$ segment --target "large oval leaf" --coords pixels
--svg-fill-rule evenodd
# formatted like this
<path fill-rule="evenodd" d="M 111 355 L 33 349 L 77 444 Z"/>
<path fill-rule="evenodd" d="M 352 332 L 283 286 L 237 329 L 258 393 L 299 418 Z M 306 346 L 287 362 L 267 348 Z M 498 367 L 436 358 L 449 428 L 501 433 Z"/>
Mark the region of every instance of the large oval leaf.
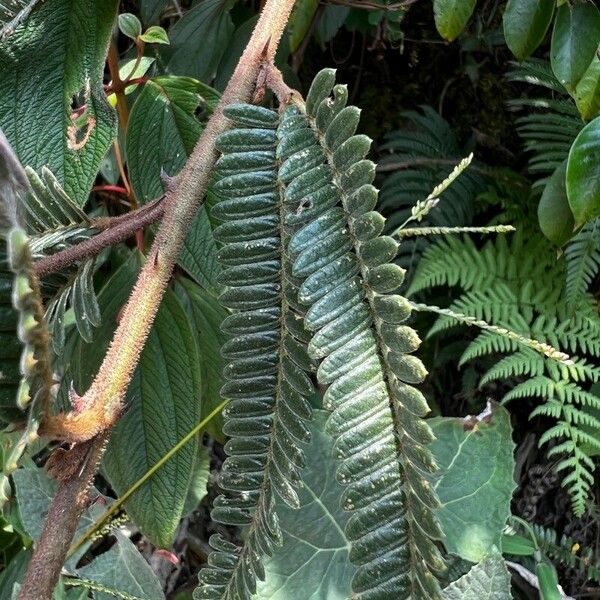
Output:
<path fill-rule="evenodd" d="M 591 2 L 578 2 L 572 3 L 566 2 L 558 7 L 551 42 L 551 63 L 553 72 L 559 81 L 569 92 L 573 92 L 592 61 L 600 42 L 600 13 L 597 7 Z"/>
<path fill-rule="evenodd" d="M 218 102 L 219 94 L 213 89 L 192 78 L 169 76 L 156 78 L 146 83 L 131 110 L 127 133 L 127 156 L 131 184 L 137 199 L 142 203 L 158 198 L 165 192 L 164 173 L 173 176 L 178 173 L 191 153 L 202 131 L 203 126 L 194 115 L 199 106 L 209 115 Z M 187 235 L 179 260 L 180 265 L 197 281 L 208 289 L 216 289 L 215 277 L 220 272 L 216 258 L 217 248 L 205 208 L 200 207 Z"/>
<path fill-rule="evenodd" d="M 80 205 L 85 202 L 104 156 L 116 134 L 116 117 L 113 109 L 108 105 L 102 86 L 106 52 L 116 14 L 117 0 L 54 0 L 42 3 L 28 16 L 27 27 L 21 27 L 0 44 L 0 125 L 22 163 L 37 169 L 46 166 L 54 173 L 69 196 Z M 84 105 L 85 111 L 76 119 L 72 118 L 73 109 Z"/>
<path fill-rule="evenodd" d="M 442 593 L 443 600 L 512 600 L 511 585 L 511 578 L 501 554 L 495 553 L 471 568 L 469 572 L 445 588 Z"/>
<path fill-rule="evenodd" d="M 502 531 L 510 514 L 510 501 L 516 485 L 513 479 L 514 463 L 512 434 L 509 411 L 497 405 L 490 405 L 479 417 L 455 418 L 435 418 L 428 421 L 436 438 L 430 447 L 440 468 L 432 477 L 441 505 L 436 513 L 444 534 L 444 543 L 448 551 L 476 563 L 484 558 L 494 546 L 500 548 Z"/>
<path fill-rule="evenodd" d="M 189 75 L 207 83 L 211 82 L 215 77 L 218 65 L 226 52 L 234 29 L 234 25 L 229 12 L 235 2 L 231 0 L 204 0 L 197 3 L 174 25 L 169 34 L 172 46 L 164 49 L 165 56 L 170 57 L 168 63 L 169 71 L 181 75 Z"/>
<path fill-rule="evenodd" d="M 145 84 L 132 108 L 127 130 L 127 158 L 131 184 L 137 200 L 142 204 L 160 197 L 164 192 L 165 186 L 162 175 L 174 176 L 180 171 L 194 147 L 202 131 L 202 125 L 195 116 L 195 111 L 200 107 L 211 113 L 218 98 L 218 93 L 213 89 L 190 77 L 165 76 L 152 79 Z"/>
<path fill-rule="evenodd" d="M 434 15 L 436 27 L 441 36 L 449 41 L 453 41 L 464 29 L 475 8 L 476 0 L 434 0 Z"/>
<path fill-rule="evenodd" d="M 600 113 L 600 58 L 596 55 L 576 87 L 574 97 L 577 107 L 583 119 L 588 120 L 592 119 Z"/>
<path fill-rule="evenodd" d="M 565 160 L 554 172 L 546 184 L 538 206 L 538 219 L 541 231 L 547 238 L 558 246 L 562 246 L 572 237 L 575 221 L 568 201 L 566 187 L 566 179 L 567 161 Z"/>
<path fill-rule="evenodd" d="M 185 436 L 200 418 L 200 405 L 201 387 L 198 348 L 185 312 L 173 292 L 168 290 L 164 297 L 132 381 L 127 391 L 128 409 L 113 431 L 104 462 L 104 470 L 114 490 L 121 495 L 155 464 Z M 187 444 L 155 473 L 125 504 L 126 510 L 144 534 L 156 545 L 166 547 L 170 545 L 182 514 L 197 454 L 197 444 Z"/>
<path fill-rule="evenodd" d="M 230 313 L 223 308 L 214 296 L 188 279 L 179 278 L 175 290 L 179 299 L 187 313 L 191 323 L 193 332 L 197 337 L 199 348 L 199 361 L 201 372 L 202 398 L 203 414 L 210 413 L 221 401 L 220 390 L 225 382 L 222 373 L 225 362 L 221 354 L 221 347 L 229 337 L 221 331 L 221 322 Z M 219 415 L 213 419 L 209 425 L 208 430 L 213 437 L 223 441 L 223 436 L 221 430 L 223 418 Z"/>
<path fill-rule="evenodd" d="M 300 508 L 296 510 L 290 508 L 278 499 L 277 510 L 283 535 L 283 544 L 265 564 L 266 581 L 258 582 L 256 600 L 287 600 L 291 599 L 330 600 L 346 600 L 351 594 L 350 583 L 355 571 L 349 559 L 350 542 L 343 531 L 349 514 L 340 507 L 340 498 L 343 488 L 336 480 L 337 461 L 332 457 L 333 441 L 324 429 L 329 413 L 322 410 L 315 410 L 310 426 L 311 434 L 310 447 L 306 453 L 306 466 L 302 473 L 304 486 L 299 490 Z"/>
<path fill-rule="evenodd" d="M 555 0 L 508 0 L 503 17 L 503 27 L 505 39 L 509 48 L 518 60 L 522 61 L 534 52 L 544 39 L 552 19 L 554 8 Z"/>
<path fill-rule="evenodd" d="M 574 141 L 569 153 L 567 169 L 566 186 L 568 199 L 575 221 L 578 226 L 600 215 L 600 116 L 585 126 Z"/>

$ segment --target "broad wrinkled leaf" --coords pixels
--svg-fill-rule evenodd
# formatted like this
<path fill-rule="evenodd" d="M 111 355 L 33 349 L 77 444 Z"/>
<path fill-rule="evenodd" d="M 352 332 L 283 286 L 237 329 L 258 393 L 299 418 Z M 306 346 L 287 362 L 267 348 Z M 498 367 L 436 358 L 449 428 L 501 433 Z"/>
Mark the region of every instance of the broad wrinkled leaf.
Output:
<path fill-rule="evenodd" d="M 512 600 L 511 579 L 501 554 L 494 554 L 473 567 L 469 572 L 443 590 L 443 600 Z"/>
<path fill-rule="evenodd" d="M 335 479 L 336 461 L 332 458 L 333 442 L 324 430 L 328 414 L 325 410 L 314 411 L 310 427 L 312 438 L 310 449 L 306 454 L 306 466 L 303 472 L 304 487 L 300 491 L 300 509 L 293 510 L 278 501 L 278 510 L 283 537 L 283 544 L 265 564 L 266 580 L 258 584 L 257 600 L 286 600 L 294 598 L 305 600 L 345 600 L 351 593 L 350 583 L 355 570 L 349 560 L 350 543 L 343 532 L 348 515 L 338 504 L 343 488 Z"/>
<path fill-rule="evenodd" d="M 436 27 L 441 36 L 449 41 L 453 41 L 465 28 L 475 8 L 476 0 L 434 0 L 433 7 Z"/>
<path fill-rule="evenodd" d="M 207 83 L 214 79 L 219 62 L 227 50 L 234 28 L 229 12 L 234 3 L 232 0 L 201 0 L 184 15 L 173 27 L 170 31 L 171 49 L 164 52 L 169 57 L 168 66 L 170 71 L 178 75 L 189 75 Z"/>
<path fill-rule="evenodd" d="M 93 581 L 110 590 L 144 600 L 165 600 L 160 583 L 152 570 L 132 542 L 121 533 L 115 532 L 117 543 L 106 552 L 95 558 L 90 564 L 78 569 L 78 573 L 82 578 Z M 118 595 L 102 592 L 95 592 L 94 597 L 98 600 L 113 600 Z"/>
<path fill-rule="evenodd" d="M 175 176 L 183 166 L 194 147 L 202 130 L 202 125 L 195 116 L 195 111 L 200 107 L 210 114 L 215 105 L 218 95 L 213 89 L 190 77 L 165 76 L 152 79 L 145 84 L 131 111 L 127 133 L 127 155 L 131 184 L 138 201 L 145 203 L 160 197 L 164 193 L 165 185 L 161 175 Z M 152 148 L 152 152 L 148 153 L 148 148 Z"/>
<path fill-rule="evenodd" d="M 114 111 L 107 103 L 102 86 L 106 50 L 116 14 L 117 1 L 96 2 L 91 0 L 54 0 L 41 3 L 29 16 L 26 27 L 20 28 L 0 46 L 0 126 L 15 149 L 22 163 L 37 169 L 45 165 L 56 175 L 70 197 L 81 205 L 85 202 L 104 156 L 116 133 L 116 119 Z M 72 119 L 73 110 L 85 105 L 84 113 Z"/>
<path fill-rule="evenodd" d="M 201 435 L 196 443 L 198 447 L 197 455 L 186 499 L 184 504 L 183 515 L 187 515 L 196 509 L 203 499 L 207 494 L 207 487 L 210 476 L 210 466 L 211 456 L 207 448 L 200 442 Z M 190 442 L 192 445 L 194 442 Z"/>
<path fill-rule="evenodd" d="M 487 409 L 480 417 L 454 418 L 439 417 L 428 421 L 436 438 L 430 446 L 440 469 L 431 478 L 442 505 L 436 512 L 444 534 L 444 543 L 448 551 L 474 562 L 482 560 L 490 551 L 493 546 L 500 547 L 501 534 L 510 513 L 510 502 L 515 486 L 513 478 L 514 464 L 512 434 L 509 411 L 497 405 L 491 405 L 491 413 Z M 478 420 L 476 424 L 468 419 Z"/>
<path fill-rule="evenodd" d="M 173 292 L 168 290 L 164 297 L 127 393 L 128 409 L 114 429 L 103 465 L 106 474 L 115 492 L 120 496 L 188 433 L 200 417 L 200 398 L 201 394 L 198 350 L 196 340 L 185 312 Z M 182 514 L 196 459 L 197 445 L 189 443 L 156 472 L 150 480 L 132 496 L 125 505 L 126 510 L 145 535 L 156 545 L 166 547 L 170 545 Z"/>
<path fill-rule="evenodd" d="M 558 7 L 551 42 L 551 63 L 553 72 L 559 81 L 571 93 L 585 73 L 593 59 L 600 42 L 600 12 L 593 2 L 579 2 L 571 3 L 565 2 Z"/>
<path fill-rule="evenodd" d="M 544 39 L 552 19 L 555 1 L 551 0 L 508 0 L 503 16 L 503 26 L 505 39 L 509 48 L 518 60 L 522 61 L 534 52 Z"/>
<path fill-rule="evenodd" d="M 170 76 L 156 78 L 146 83 L 132 109 L 128 126 L 127 152 L 131 183 L 136 196 L 140 202 L 145 203 L 161 196 L 164 192 L 165 184 L 163 175 L 174 176 L 180 171 L 194 147 L 202 130 L 202 125 L 194 115 L 200 105 L 207 113 L 212 112 L 218 100 L 218 92 L 191 78 Z M 214 281 L 219 269 L 216 260 L 216 245 L 205 209 L 201 206 L 192 224 L 179 259 L 180 264 L 200 283 L 210 289 L 215 287 Z M 149 154 L 148 147 L 154 148 Z"/>
<path fill-rule="evenodd" d="M 568 200 L 575 219 L 576 225 L 578 226 L 600 215 L 600 118 L 599 116 L 582 129 L 575 140 L 569 153 L 567 168 L 566 185 Z"/>
<path fill-rule="evenodd" d="M 572 237 L 575 224 L 573 214 L 569 205 L 566 188 L 566 179 L 567 161 L 564 161 L 555 171 L 546 183 L 538 207 L 538 219 L 541 231 L 547 238 L 558 246 L 562 246 Z"/>
<path fill-rule="evenodd" d="M 221 355 L 221 348 L 228 337 L 221 330 L 221 324 L 224 318 L 229 314 L 219 303 L 214 296 L 189 280 L 180 278 L 175 290 L 187 313 L 198 341 L 201 376 L 203 414 L 209 414 L 221 401 L 220 390 L 224 382 L 222 371 L 225 362 Z M 208 430 L 212 436 L 218 439 L 222 439 L 222 417 L 219 415 L 213 419 L 209 425 Z"/>

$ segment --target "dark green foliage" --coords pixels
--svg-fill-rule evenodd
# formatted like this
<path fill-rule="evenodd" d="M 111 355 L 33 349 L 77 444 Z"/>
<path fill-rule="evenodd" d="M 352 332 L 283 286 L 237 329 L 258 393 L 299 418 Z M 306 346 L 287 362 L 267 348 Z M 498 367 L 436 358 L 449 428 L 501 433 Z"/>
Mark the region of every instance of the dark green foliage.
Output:
<path fill-rule="evenodd" d="M 273 546 L 281 543 L 281 534 L 275 510 L 275 493 L 292 508 L 300 505 L 295 488 L 300 484 L 299 472 L 304 462 L 302 445 L 311 439 L 305 421 L 310 418 L 311 410 L 306 398 L 312 392 L 312 384 L 305 371 L 313 368 L 305 349 L 306 338 L 297 301 L 297 288 L 285 250 L 291 230 L 286 220 L 291 208 L 282 204 L 276 182 L 275 139 L 276 113 L 248 105 L 234 105 L 225 110 L 237 127 L 219 137 L 218 146 L 224 155 L 217 165 L 217 171 L 224 175 L 214 187 L 221 200 L 215 205 L 214 216 L 224 221 L 215 231 L 216 238 L 223 244 L 219 257 L 223 268 L 218 280 L 226 287 L 220 297 L 222 305 L 236 311 L 223 322 L 223 329 L 232 336 L 223 346 L 223 355 L 229 361 L 224 370 L 226 382 L 220 393 L 230 401 L 224 412 L 224 434 L 230 437 L 225 448 L 228 456 L 218 483 L 228 493 L 215 500 L 212 517 L 226 525 L 249 525 L 243 548 L 238 548 L 216 535 L 209 540 L 215 551 L 209 556 L 209 567 L 200 573 L 201 586 L 195 591 L 195 598 L 226 598 L 238 600 L 249 598 L 256 590 L 256 580 L 265 578 L 261 558 L 272 553 Z"/>
<path fill-rule="evenodd" d="M 553 346 L 567 353 L 570 360 L 556 361 L 493 332 L 483 331 L 467 347 L 460 359 L 460 365 L 489 355 L 506 354 L 501 360 L 496 360 L 481 378 L 480 387 L 496 381 L 508 386 L 504 401 L 523 398 L 539 398 L 540 402 L 530 416 L 542 415 L 550 417 L 557 422 L 541 436 L 540 445 L 555 440 L 560 441 L 549 450 L 550 455 L 563 455 L 557 469 L 565 472 L 564 483 L 572 496 L 574 513 L 582 514 L 593 483 L 594 464 L 591 457 L 600 448 L 597 437 L 600 425 L 595 413 L 600 407 L 600 399 L 589 391 L 590 385 L 600 379 L 600 371 L 596 365 L 600 354 L 600 329 L 592 298 L 584 293 L 577 311 L 574 315 L 563 295 L 564 264 L 556 262 L 549 244 L 541 238 L 526 239 L 517 234 L 509 244 L 504 237 L 478 248 L 470 239 L 447 238 L 430 247 L 424 255 L 415 274 L 409 293 L 413 294 L 437 286 L 458 286 L 463 292 L 449 305 L 453 311 L 484 320 Z M 429 331 L 430 337 L 458 324 L 452 317 L 442 316 Z"/>
<path fill-rule="evenodd" d="M 371 247 L 370 268 L 361 258 L 363 248 L 377 240 L 384 224 L 380 214 L 364 211 L 363 199 L 367 203 L 378 194 L 373 186 L 374 164 L 363 158 L 369 149 L 362 136 L 354 136 L 358 121 L 358 109 L 330 101 L 334 78 L 328 69 L 316 76 L 305 106 L 291 106 L 284 111 L 279 131 L 278 157 L 283 161 L 280 173 L 306 153 L 322 151 L 322 164 L 315 166 L 309 163 L 284 180 L 286 200 L 313 211 L 319 217 L 305 224 L 291 239 L 289 249 L 294 258 L 293 272 L 304 279 L 299 292 L 300 301 L 310 306 L 305 317 L 306 327 L 314 333 L 308 347 L 310 356 L 321 361 L 317 374 L 320 383 L 328 386 L 324 396 L 324 406 L 333 412 L 326 427 L 335 440 L 334 453 L 340 461 L 338 480 L 347 486 L 342 498 L 343 507 L 352 512 L 345 531 L 352 543 L 350 558 L 358 567 L 352 584 L 357 599 L 412 598 L 436 598 L 440 591 L 432 572 L 444 567 L 431 538 L 441 535 L 431 511 L 438 503 L 423 474 L 435 467 L 426 446 L 432 435 L 422 418 L 429 410 L 421 393 L 406 383 L 421 379 L 425 371 L 417 358 L 405 356 L 417 348 L 420 340 L 411 328 L 397 323 L 409 315 L 401 296 L 381 296 L 396 291 L 404 279 L 404 269 L 386 261 L 393 257 L 386 247 L 380 262 Z M 352 149 L 347 160 L 338 160 L 344 147 Z M 316 124 L 316 116 L 329 125 L 321 129 Z M 394 310 L 382 310 L 385 297 Z M 338 196 L 338 205 L 331 206 L 329 197 Z"/>

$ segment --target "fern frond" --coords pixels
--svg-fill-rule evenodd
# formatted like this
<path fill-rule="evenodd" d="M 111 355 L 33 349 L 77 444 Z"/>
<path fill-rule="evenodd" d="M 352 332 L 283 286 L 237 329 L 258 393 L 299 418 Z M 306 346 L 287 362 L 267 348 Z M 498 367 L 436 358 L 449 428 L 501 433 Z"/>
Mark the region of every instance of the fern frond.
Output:
<path fill-rule="evenodd" d="M 224 113 L 237 126 L 218 137 L 217 148 L 223 153 L 215 168 L 223 176 L 214 187 L 221 199 L 213 208 L 213 217 L 222 221 L 214 235 L 223 245 L 218 255 L 223 268 L 219 282 L 227 287 L 220 297 L 220 303 L 236 312 L 224 320 L 223 329 L 233 337 L 223 346 L 223 354 L 230 361 L 224 372 L 227 381 L 222 390 L 222 396 L 231 400 L 224 411 L 225 421 L 223 432 L 231 438 L 224 447 L 228 455 L 219 480 L 220 487 L 229 492 L 215 500 L 211 518 L 222 523 L 247 527 L 244 544 L 239 548 L 214 534 L 209 543 L 215 551 L 210 554 L 207 567 L 199 573 L 200 585 L 193 594 L 195 599 L 245 600 L 256 592 L 256 578 L 265 579 L 261 559 L 270 553 L 282 541 L 274 505 L 274 493 L 293 508 L 300 505 L 295 487 L 300 483 L 299 471 L 304 463 L 302 444 L 310 439 L 305 422 L 312 414 L 306 397 L 312 392 L 312 384 L 305 372 L 313 367 L 306 351 L 306 337 L 297 300 L 297 289 L 285 248 L 293 228 L 288 221 L 295 216 L 279 195 L 275 155 L 277 112 L 249 105 L 230 105 Z"/>
<path fill-rule="evenodd" d="M 521 98 L 512 100 L 507 104 L 514 110 L 523 110 L 527 113 L 516 120 L 517 130 L 524 141 L 525 149 L 530 152 L 529 171 L 536 174 L 549 175 L 567 158 L 571 145 L 584 124 L 573 101 L 568 98 L 567 92 L 554 76 L 548 62 L 530 59 L 508 73 L 507 78 L 513 81 L 519 81 L 544 87 L 552 92 L 555 96 L 546 98 Z M 544 185 L 546 177 L 536 182 L 534 186 Z"/>
<path fill-rule="evenodd" d="M 572 311 L 576 310 L 584 297 L 592 281 L 600 271 L 600 219 L 595 219 L 584 225 L 580 232 L 575 235 L 565 249 L 566 269 L 566 299 Z"/>
<path fill-rule="evenodd" d="M 303 279 L 298 298 L 309 307 L 304 321 L 313 334 L 308 347 L 310 355 L 321 363 L 316 374 L 320 383 L 328 386 L 324 396 L 324 406 L 333 412 L 326 428 L 336 439 L 334 449 L 341 462 L 337 477 L 346 487 L 342 504 L 352 513 L 345 531 L 352 543 L 350 558 L 358 567 L 352 584 L 355 599 L 440 598 L 440 588 L 433 573 L 444 567 L 432 538 L 439 538 L 440 531 L 432 512 L 438 501 L 423 474 L 435 467 L 427 446 L 432 434 L 423 418 L 429 409 L 423 395 L 410 385 L 421 381 L 426 373 L 422 363 L 412 355 L 420 342 L 414 331 L 403 324 L 411 310 L 405 298 L 392 294 L 404 280 L 404 270 L 390 261 L 396 256 L 397 244 L 391 237 L 381 235 L 385 219 L 374 210 L 378 191 L 371 185 L 375 170 L 373 162 L 364 159 L 371 141 L 363 135 L 354 135 L 360 112 L 354 107 L 332 107 L 333 70 L 324 70 L 315 79 L 304 106 L 301 102 L 286 109 L 282 120 L 278 155 L 282 162 L 280 177 L 285 184 L 285 198 L 290 205 L 323 211 L 317 219 L 304 225 L 290 240 L 289 251 L 294 260 L 293 273 Z M 333 196 L 339 200 L 333 207 L 328 202 Z M 314 163 L 307 161 L 307 156 L 316 158 Z"/>
<path fill-rule="evenodd" d="M 559 537 L 556 531 L 552 529 L 542 527 L 536 524 L 531 524 L 538 543 L 544 554 L 566 566 L 573 568 L 579 573 L 581 578 L 593 580 L 600 584 L 600 561 L 595 554 L 594 548 L 590 547 L 586 547 L 575 539 L 565 535 Z"/>

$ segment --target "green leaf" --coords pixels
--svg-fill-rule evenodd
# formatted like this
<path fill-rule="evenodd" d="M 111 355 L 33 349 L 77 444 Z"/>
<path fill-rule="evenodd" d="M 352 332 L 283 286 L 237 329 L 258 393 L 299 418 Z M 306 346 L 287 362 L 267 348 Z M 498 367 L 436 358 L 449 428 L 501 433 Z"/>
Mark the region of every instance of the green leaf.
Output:
<path fill-rule="evenodd" d="M 287 28 L 289 39 L 290 51 L 294 52 L 298 49 L 308 32 L 319 4 L 319 0 L 299 0 L 296 4 L 294 9 L 290 17 Z"/>
<path fill-rule="evenodd" d="M 197 442 L 198 450 L 193 472 L 186 499 L 184 504 L 183 515 L 187 515 L 197 508 L 207 494 L 207 487 L 210 476 L 210 464 L 211 456 L 207 449 L 201 442 L 201 435 Z"/>
<path fill-rule="evenodd" d="M 340 508 L 340 497 L 344 489 L 335 479 L 336 461 L 332 458 L 333 444 L 331 437 L 324 432 L 328 412 L 321 410 L 313 412 L 313 420 L 310 427 L 312 437 L 310 447 L 306 453 L 306 466 L 303 472 L 304 487 L 299 490 L 300 508 L 296 510 L 291 509 L 280 500 L 277 501 L 277 510 L 283 535 L 283 545 L 275 550 L 275 554 L 265 562 L 266 579 L 257 585 L 257 600 L 287 600 L 293 598 L 312 600 L 322 599 L 333 600 L 344 600 L 351 595 L 350 583 L 355 570 L 349 560 L 350 543 L 343 532 L 349 514 Z"/>
<path fill-rule="evenodd" d="M 483 559 L 490 551 L 493 546 L 500 547 L 502 531 L 510 514 L 510 502 L 515 486 L 513 478 L 514 464 L 512 434 L 509 411 L 497 405 L 491 405 L 491 411 L 470 419 L 478 420 L 476 425 L 469 424 L 468 418 L 435 418 L 428 421 L 436 437 L 430 447 L 439 466 L 439 470 L 431 477 L 442 505 L 436 512 L 445 537 L 444 542 L 447 550 L 473 562 Z"/>
<path fill-rule="evenodd" d="M 31 550 L 21 550 L 3 569 L 0 573 L 0 600 L 11 600 L 12 598 L 14 584 L 22 580 L 26 570 L 27 564 L 31 556 Z"/>
<path fill-rule="evenodd" d="M 119 532 L 115 532 L 116 542 L 110 549 L 93 560 L 90 564 L 78 569 L 79 576 L 86 580 L 90 580 L 110 590 L 114 590 L 122 594 L 133 596 L 142 600 L 164 600 L 165 597 L 157 577 L 132 542 Z M 94 592 L 95 600 L 114 600 L 116 595 L 103 592 Z"/>
<path fill-rule="evenodd" d="M 165 44 L 169 44 L 170 42 L 167 33 L 163 27 L 157 26 L 151 26 L 138 38 L 146 43 Z"/>
<path fill-rule="evenodd" d="M 566 187 L 566 179 L 567 161 L 565 160 L 552 174 L 545 186 L 538 207 L 538 219 L 541 231 L 548 239 L 558 246 L 564 245 L 573 235 L 575 221 L 568 201 Z"/>
<path fill-rule="evenodd" d="M 597 7 L 591 2 L 577 2 L 572 4 L 567 2 L 558 7 L 551 42 L 551 63 L 553 72 L 559 81 L 569 92 L 573 92 L 592 61 L 600 43 L 600 13 Z"/>
<path fill-rule="evenodd" d="M 552 19 L 555 1 L 551 0 L 508 0 L 503 16 L 503 24 L 504 34 L 507 45 L 518 60 L 522 61 L 532 54 L 542 42 L 547 32 Z"/>
<path fill-rule="evenodd" d="M 588 120 L 592 119 L 600 113 L 600 59 L 596 54 L 590 65 L 576 87 L 574 97 L 577 107 L 583 119 Z"/>
<path fill-rule="evenodd" d="M 216 92 L 198 81 L 187 77 L 165 76 L 152 79 L 145 84 L 132 108 L 127 131 L 127 158 L 130 174 L 131 185 L 139 202 L 145 203 L 160 197 L 164 192 L 164 184 L 161 178 L 163 172 L 170 176 L 175 176 L 183 166 L 187 158 L 192 151 L 202 130 L 202 125 L 195 116 L 195 111 L 201 106 L 211 113 L 214 104 Z"/>
<path fill-rule="evenodd" d="M 218 288 L 216 277 L 220 271 L 220 267 L 217 261 L 217 246 L 213 235 L 213 231 L 208 216 L 206 208 L 201 205 L 195 217 L 182 249 L 178 262 L 198 283 L 214 294 Z"/>
<path fill-rule="evenodd" d="M 179 441 L 199 419 L 201 390 L 198 348 L 186 314 L 173 292 L 168 290 L 164 297 L 127 393 L 128 409 L 114 429 L 103 465 L 105 473 L 116 493 L 120 496 Z M 166 548 L 170 545 L 182 515 L 198 449 L 195 444 L 187 444 L 124 504 L 127 512 L 145 535 L 156 545 Z"/>
<path fill-rule="evenodd" d="M 168 65 L 169 70 L 178 75 L 187 75 L 208 83 L 214 79 L 218 65 L 228 47 L 234 27 L 229 11 L 233 4 L 233 0 L 203 0 L 188 11 L 173 27 L 170 31 L 171 43 Z"/>
<path fill-rule="evenodd" d="M 330 41 L 335 36 L 346 20 L 350 11 L 350 8 L 346 6 L 326 5 L 315 29 L 315 35 L 319 42 L 323 45 Z"/>
<path fill-rule="evenodd" d="M 576 138 L 570 150 L 568 159 L 566 185 L 568 200 L 575 219 L 576 225 L 578 226 L 600 215 L 600 117 L 597 117 L 583 128 Z"/>
<path fill-rule="evenodd" d="M 434 15 L 436 27 L 441 36 L 449 41 L 453 41 L 465 28 L 475 8 L 476 0 L 434 0 Z"/>
<path fill-rule="evenodd" d="M 120 31 L 126 36 L 134 40 L 137 40 L 137 37 L 141 35 L 142 31 L 142 25 L 137 16 L 131 13 L 123 13 L 118 16 L 118 26 Z"/>
<path fill-rule="evenodd" d="M 143 23 L 146 24 L 157 21 L 161 14 L 170 2 L 170 0 L 140 0 L 139 4 L 140 15 Z"/>
<path fill-rule="evenodd" d="M 46 516 L 58 485 L 56 481 L 50 478 L 42 468 L 20 468 L 12 474 L 15 490 L 15 494 L 20 520 L 27 534 L 32 540 L 37 541 L 40 537 Z M 83 514 L 76 531 L 74 538 L 77 539 L 86 530 L 90 527 L 94 520 L 103 510 L 98 505 L 92 505 Z M 66 568 L 73 568 L 88 546 L 85 545 L 69 558 L 66 564 Z"/>
<path fill-rule="evenodd" d="M 202 395 L 203 413 L 208 415 L 221 401 L 220 390 L 224 383 L 222 373 L 225 362 L 221 355 L 221 347 L 228 338 L 221 330 L 221 324 L 224 318 L 229 314 L 219 303 L 214 296 L 203 289 L 190 280 L 179 278 L 175 290 L 186 311 L 191 322 L 198 341 L 202 388 Z M 213 437 L 222 440 L 222 419 L 220 415 L 211 421 L 208 431 Z"/>
<path fill-rule="evenodd" d="M 475 566 L 465 575 L 445 588 L 442 595 L 444 600 L 512 600 L 510 575 L 500 554 L 494 554 Z"/>
<path fill-rule="evenodd" d="M 0 50 L 0 125 L 23 164 L 38 169 L 45 165 L 55 174 L 69 196 L 81 206 L 85 202 L 104 156 L 116 134 L 116 115 L 108 104 L 102 88 L 105 58 L 109 39 L 116 15 L 117 1 L 113 0 L 98 2 L 94 0 L 54 0 L 42 3 L 30 15 L 26 27 L 22 27 L 2 43 Z M 85 105 L 85 112 L 74 121 L 71 117 L 73 109 L 72 103 L 77 106 Z"/>
<path fill-rule="evenodd" d="M 156 78 L 146 83 L 131 110 L 127 134 L 127 155 L 131 182 L 135 195 L 142 204 L 161 196 L 165 186 L 161 174 L 176 176 L 191 153 L 202 131 L 202 125 L 194 115 L 200 105 L 209 113 L 215 108 L 219 96 L 216 91 L 196 80 L 186 77 L 169 76 Z M 216 259 L 217 249 L 205 208 L 201 207 L 198 211 L 187 236 L 180 257 L 179 262 L 190 275 L 209 290 L 215 288 L 215 279 L 219 269 Z M 154 149 L 150 154 L 148 148 Z"/>

